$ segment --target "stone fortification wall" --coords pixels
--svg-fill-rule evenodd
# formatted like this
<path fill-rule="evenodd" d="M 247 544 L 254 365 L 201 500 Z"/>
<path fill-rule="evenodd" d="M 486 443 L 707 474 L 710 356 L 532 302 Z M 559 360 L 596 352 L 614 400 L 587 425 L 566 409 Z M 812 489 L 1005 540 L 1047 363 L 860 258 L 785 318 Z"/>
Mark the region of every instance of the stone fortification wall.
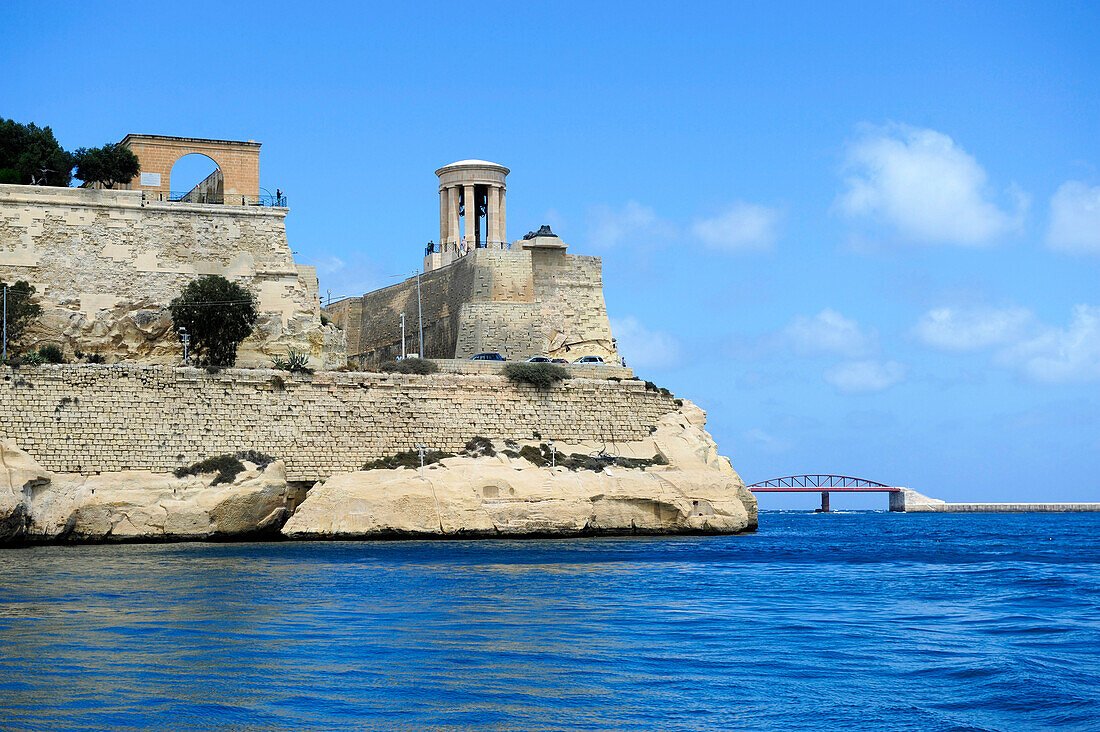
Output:
<path fill-rule="evenodd" d="M 609 362 L 618 360 L 618 353 L 612 335 L 603 294 L 601 259 L 597 257 L 565 254 L 564 250 L 550 249 L 533 249 L 532 253 L 535 295 L 541 306 L 540 319 L 549 342 L 546 355 L 572 359 L 584 355 L 599 355 Z"/>
<path fill-rule="evenodd" d="M 598 355 L 611 362 L 619 358 L 611 333 L 602 290 L 601 259 L 566 254 L 563 247 L 552 251 L 475 249 L 449 265 L 423 275 L 420 282 L 421 306 L 423 314 L 425 355 L 432 358 L 467 358 L 482 351 L 499 352 L 512 359 L 522 359 L 539 354 L 574 359 L 586 355 Z M 400 355 L 400 313 L 405 313 L 407 353 L 418 351 L 417 316 L 417 283 L 415 277 L 393 286 L 333 304 L 324 310 L 339 325 L 346 328 L 349 359 L 370 367 Z"/>
<path fill-rule="evenodd" d="M 201 275 L 218 274 L 246 285 L 256 296 L 261 314 L 255 333 L 240 347 L 238 364 L 268 365 L 272 356 L 285 354 L 289 347 L 309 353 L 315 366 L 338 366 L 343 362 L 342 343 L 335 329 L 321 327 L 314 272 L 301 272 L 293 260 L 283 225 L 287 209 L 145 201 L 142 192 L 0 185 L 0 278 L 8 282 L 25 279 L 35 286 L 45 313 L 30 335 L 30 347 L 53 342 L 67 351 L 99 352 L 109 360 L 135 360 L 147 363 L 175 363 L 181 358 L 179 342 L 172 332 L 167 306 L 187 282 Z"/>
<path fill-rule="evenodd" d="M 326 372 L 302 377 L 269 370 L 230 370 L 211 375 L 199 369 L 122 365 L 45 366 L 15 371 L 0 367 L 0 436 L 13 440 L 49 471 L 68 473 L 92 473 L 125 470 L 167 471 L 215 455 L 255 449 L 286 461 L 288 479 L 304 482 L 359 469 L 366 461 L 423 444 L 430 448 L 457 452 L 473 436 L 530 441 L 535 434 L 562 443 L 635 441 L 647 438 L 661 416 L 676 409 L 671 397 L 647 390 L 642 382 L 572 379 L 548 390 L 512 385 L 504 377 L 437 374 L 428 377 L 361 373 Z"/>

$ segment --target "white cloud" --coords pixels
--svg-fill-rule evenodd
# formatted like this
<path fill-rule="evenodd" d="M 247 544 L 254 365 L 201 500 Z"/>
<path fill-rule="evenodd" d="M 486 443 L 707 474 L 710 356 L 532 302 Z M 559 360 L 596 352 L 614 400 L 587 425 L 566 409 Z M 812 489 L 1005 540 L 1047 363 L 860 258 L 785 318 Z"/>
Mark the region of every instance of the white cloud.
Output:
<path fill-rule="evenodd" d="M 628 241 L 641 239 L 650 241 L 667 237 L 671 234 L 672 226 L 657 215 L 653 208 L 632 200 L 619 209 L 615 209 L 609 206 L 596 206 L 590 212 L 589 241 L 594 247 L 609 248 Z"/>
<path fill-rule="evenodd" d="M 697 220 L 692 227 L 692 231 L 707 247 L 731 252 L 770 249 L 776 241 L 782 213 L 777 209 L 761 205 L 738 201 L 734 203 L 712 218 Z"/>
<path fill-rule="evenodd" d="M 1063 328 L 1041 324 L 1030 310 L 1020 307 L 938 308 L 925 313 L 914 328 L 915 335 L 926 345 L 940 350 L 960 352 L 994 348 L 993 364 L 1020 372 L 1027 379 L 1041 383 L 1080 383 L 1100 380 L 1100 306 L 1080 304 L 1074 307 L 1069 325 Z"/>
<path fill-rule="evenodd" d="M 1089 253 L 1100 254 L 1100 186 L 1090 187 L 1083 183 L 1075 181 L 1069 181 L 1060 186 L 1051 199 L 1051 218 L 1046 238 L 1048 246 L 1055 249 L 1072 253 Z"/>
<path fill-rule="evenodd" d="M 797 354 L 810 355 L 824 353 L 835 353 L 850 356 L 864 355 L 873 349 L 876 338 L 874 332 L 863 332 L 856 321 L 845 317 L 831 308 L 826 308 L 811 318 L 806 316 L 798 316 L 786 327 L 784 334 Z"/>
<path fill-rule="evenodd" d="M 1047 327 L 1036 335 L 1007 348 L 997 356 L 997 361 L 1020 370 L 1028 379 L 1043 383 L 1059 383 L 1088 382 L 1100 380 L 1100 306 L 1076 305 L 1073 310 L 1071 321 L 1066 328 Z"/>
<path fill-rule="evenodd" d="M 971 246 L 987 245 L 997 238 L 1020 227 L 1027 204 L 1026 196 L 1017 191 L 1013 193 L 1016 211 L 1004 211 L 987 197 L 987 175 L 983 168 L 948 136 L 937 131 L 901 125 L 892 126 L 871 129 L 849 148 L 846 160 L 847 188 L 836 200 L 836 210 L 850 219 L 883 223 L 893 227 L 903 236 L 916 242 L 957 244 Z"/>
<path fill-rule="evenodd" d="M 646 329 L 635 317 L 628 316 L 611 320 L 612 332 L 616 338 L 619 352 L 630 367 L 652 368 L 656 369 L 667 368 L 679 363 L 681 350 L 679 340 L 669 333 Z"/>
<path fill-rule="evenodd" d="M 752 428 L 743 433 L 744 440 L 764 452 L 776 454 L 786 452 L 790 450 L 792 446 L 790 441 L 770 434 L 759 428 Z"/>
<path fill-rule="evenodd" d="M 955 352 L 971 351 L 1018 342 L 1035 326 L 1035 318 L 1028 309 L 1020 307 L 995 308 L 989 307 L 955 308 L 951 306 L 930 310 L 921 317 L 913 330 L 922 343 L 934 349 Z"/>
<path fill-rule="evenodd" d="M 895 361 L 880 362 L 874 360 L 846 361 L 824 371 L 824 378 L 842 393 L 847 394 L 869 393 L 883 390 L 904 380 L 906 369 L 904 365 Z"/>

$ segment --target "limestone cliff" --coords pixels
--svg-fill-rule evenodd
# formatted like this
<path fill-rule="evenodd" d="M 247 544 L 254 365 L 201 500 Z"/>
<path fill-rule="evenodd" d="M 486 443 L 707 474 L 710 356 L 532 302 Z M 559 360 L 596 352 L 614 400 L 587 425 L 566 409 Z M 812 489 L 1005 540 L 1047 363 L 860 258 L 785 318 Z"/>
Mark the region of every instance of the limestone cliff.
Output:
<path fill-rule="evenodd" d="M 277 460 L 262 468 L 245 461 L 245 469 L 230 482 L 215 484 L 215 474 L 183 477 L 139 471 L 126 471 L 89 476 L 47 473 L 9 440 L 0 440 L 0 541 L 124 541 L 236 537 L 277 531 L 293 508 L 297 493 L 286 481 L 284 465 Z"/>
<path fill-rule="evenodd" d="M 171 474 L 125 471 L 87 476 L 46 472 L 11 440 L 0 440 L 0 542 L 41 541 L 118 541 L 247 537 L 265 533 L 293 538 L 343 538 L 395 536 L 481 536 L 576 535 L 608 533 L 733 533 L 756 529 L 756 501 L 705 430 L 705 412 L 687 402 L 680 410 L 662 416 L 649 439 L 613 446 L 619 456 L 638 458 L 661 455 L 668 464 L 637 468 L 611 466 L 600 471 L 539 467 L 524 459 L 504 455 L 448 458 L 423 470 L 369 470 L 335 475 L 311 488 L 303 499 L 294 484 L 289 484 L 281 460 L 262 468 L 250 462 L 231 482 L 216 484 L 214 474 L 178 478 Z M 558 445 L 563 456 L 573 451 L 591 455 L 605 445 Z"/>
<path fill-rule="evenodd" d="M 283 528 L 284 535 L 297 538 L 360 537 L 394 535 L 569 535 L 611 533 L 733 533 L 757 528 L 756 502 L 726 458 L 719 456 L 714 442 L 704 429 L 705 413 L 690 403 L 661 418 L 651 439 L 618 447 L 633 457 L 661 454 L 670 464 L 638 469 L 611 467 L 598 471 L 537 467 L 526 460 L 507 457 L 450 457 L 420 472 L 407 469 L 363 471 L 335 476 L 315 487 Z M 560 446 L 563 454 L 592 445 Z"/>

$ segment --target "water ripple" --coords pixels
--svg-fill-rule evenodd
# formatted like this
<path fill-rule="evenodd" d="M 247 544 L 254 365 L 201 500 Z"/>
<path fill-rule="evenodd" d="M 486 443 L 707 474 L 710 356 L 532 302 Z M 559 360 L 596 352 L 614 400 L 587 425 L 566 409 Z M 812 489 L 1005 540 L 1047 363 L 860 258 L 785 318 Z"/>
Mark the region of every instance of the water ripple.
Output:
<path fill-rule="evenodd" d="M 626 538 L 546 541 L 197 544 L 21 548 L 0 551 L 0 727 L 24 729 L 179 729 L 576 730 L 844 729 L 942 730 L 1100 729 L 1100 516 L 906 516 L 850 513 L 827 516 L 766 512 L 757 535 L 725 538 Z"/>

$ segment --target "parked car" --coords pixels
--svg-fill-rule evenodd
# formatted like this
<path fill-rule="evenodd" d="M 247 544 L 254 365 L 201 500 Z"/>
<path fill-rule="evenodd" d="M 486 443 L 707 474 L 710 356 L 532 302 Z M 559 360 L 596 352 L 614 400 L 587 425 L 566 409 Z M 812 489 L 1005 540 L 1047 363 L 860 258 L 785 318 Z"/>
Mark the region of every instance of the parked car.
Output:
<path fill-rule="evenodd" d="M 555 364 L 567 364 L 570 362 L 566 359 L 562 358 L 554 358 L 551 362 Z"/>
<path fill-rule="evenodd" d="M 528 363 L 551 363 L 551 359 L 547 357 L 541 356 L 535 356 L 528 359 L 527 360 Z"/>
<path fill-rule="evenodd" d="M 491 361 L 503 361 L 507 360 L 500 354 L 494 352 L 478 353 L 470 359 L 472 360 Z"/>
<path fill-rule="evenodd" d="M 577 359 L 572 363 L 577 364 L 604 365 L 604 360 L 598 356 L 584 356 Z"/>

